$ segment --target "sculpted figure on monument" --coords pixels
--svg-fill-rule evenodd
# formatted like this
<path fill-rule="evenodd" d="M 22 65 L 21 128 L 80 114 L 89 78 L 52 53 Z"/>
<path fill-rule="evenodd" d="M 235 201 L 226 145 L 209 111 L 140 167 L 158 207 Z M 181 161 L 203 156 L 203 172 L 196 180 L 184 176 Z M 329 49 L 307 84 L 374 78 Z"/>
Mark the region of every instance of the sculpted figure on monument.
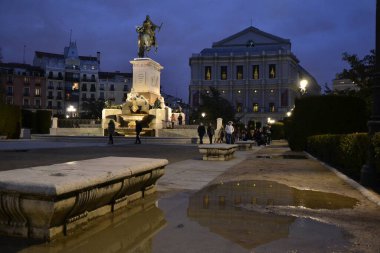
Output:
<path fill-rule="evenodd" d="M 147 15 L 146 18 L 143 23 L 142 26 L 138 26 L 137 25 L 136 30 L 138 34 L 138 57 L 142 58 L 145 57 L 145 53 L 150 51 L 151 47 L 154 46 L 155 48 L 155 52 L 157 52 L 158 45 L 156 40 L 156 36 L 155 32 L 158 27 L 158 31 L 160 31 L 162 24 L 158 26 L 151 21 L 149 15 Z"/>

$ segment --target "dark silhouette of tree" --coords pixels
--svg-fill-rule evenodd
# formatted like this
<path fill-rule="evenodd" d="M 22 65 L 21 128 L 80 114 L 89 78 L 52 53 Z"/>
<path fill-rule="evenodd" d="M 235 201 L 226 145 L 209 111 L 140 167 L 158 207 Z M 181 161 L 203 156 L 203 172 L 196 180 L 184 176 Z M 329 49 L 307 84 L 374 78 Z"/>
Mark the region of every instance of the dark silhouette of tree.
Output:
<path fill-rule="evenodd" d="M 371 87 L 374 81 L 373 77 L 375 73 L 375 50 L 371 50 L 369 54 L 365 56 L 361 59 L 355 54 L 343 53 L 342 61 L 348 62 L 349 68 L 344 68 L 342 72 L 337 74 L 338 79 L 350 79 L 359 87 L 359 91 L 351 90 L 338 91 L 332 90 L 327 90 L 326 93 L 329 94 L 333 93 L 336 94 L 353 96 L 361 98 L 366 101 L 369 112 L 372 108 L 372 92 Z"/>
<path fill-rule="evenodd" d="M 82 105 L 83 114 L 82 112 L 81 114 L 81 118 L 87 118 L 96 119 L 100 119 L 102 116 L 102 111 L 105 106 L 105 104 L 104 100 L 99 100 L 101 99 L 97 100 L 94 100 L 84 101 Z"/>
<path fill-rule="evenodd" d="M 207 114 L 203 121 L 215 123 L 217 118 L 222 118 L 224 123 L 234 119 L 235 112 L 233 107 L 228 100 L 221 97 L 220 93 L 215 87 L 210 87 L 210 93 L 203 92 L 201 95 L 201 104 L 198 109 L 193 112 L 190 118 L 192 122 L 198 122 L 203 120 L 201 114 L 203 113 Z"/>

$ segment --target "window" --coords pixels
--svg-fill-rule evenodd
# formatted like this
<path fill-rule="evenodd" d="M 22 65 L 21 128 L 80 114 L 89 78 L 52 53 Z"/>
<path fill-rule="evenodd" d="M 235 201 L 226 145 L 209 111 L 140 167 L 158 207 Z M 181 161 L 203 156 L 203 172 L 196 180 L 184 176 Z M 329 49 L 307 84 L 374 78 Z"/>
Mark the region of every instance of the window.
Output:
<path fill-rule="evenodd" d="M 39 88 L 35 88 L 35 96 L 40 96 L 41 94 L 41 89 Z"/>
<path fill-rule="evenodd" d="M 30 88 L 28 87 L 24 87 L 23 97 L 24 96 L 30 96 Z"/>
<path fill-rule="evenodd" d="M 257 103 L 253 103 L 253 112 L 259 112 L 259 104 Z"/>
<path fill-rule="evenodd" d="M 260 70 L 259 65 L 253 65 L 252 68 L 252 79 L 257 80 L 259 79 L 260 75 Z"/>
<path fill-rule="evenodd" d="M 204 75 L 205 73 L 204 79 L 207 80 L 211 80 L 211 73 L 212 75 L 211 69 L 212 71 L 211 66 L 207 66 L 205 67 L 205 71 Z"/>
<path fill-rule="evenodd" d="M 269 64 L 269 78 L 272 79 L 276 78 L 276 65 L 274 64 Z"/>
<path fill-rule="evenodd" d="M 90 92 L 91 90 L 91 92 L 95 92 L 96 91 L 95 84 L 91 84 Z"/>
<path fill-rule="evenodd" d="M 48 99 L 53 99 L 53 95 L 52 91 L 49 91 L 48 94 Z"/>
<path fill-rule="evenodd" d="M 242 112 L 242 103 L 237 103 L 236 106 L 236 112 L 238 113 Z"/>
<path fill-rule="evenodd" d="M 99 98 L 102 99 L 104 99 L 104 92 L 100 92 L 99 94 Z"/>
<path fill-rule="evenodd" d="M 39 107 L 41 105 L 41 101 L 38 99 L 36 99 L 35 102 L 35 106 Z"/>
<path fill-rule="evenodd" d="M 63 76 L 61 72 L 58 73 L 58 78 L 61 79 L 63 79 Z"/>
<path fill-rule="evenodd" d="M 79 89 L 79 83 L 75 82 L 74 82 L 72 86 L 72 90 L 74 91 Z"/>
<path fill-rule="evenodd" d="M 53 72 L 51 70 L 48 75 L 48 78 L 53 78 Z"/>
<path fill-rule="evenodd" d="M 86 100 L 87 98 L 87 94 L 86 93 L 82 93 L 82 100 Z"/>
<path fill-rule="evenodd" d="M 111 84 L 110 87 L 110 91 L 114 91 L 115 89 L 114 88 L 114 84 Z"/>
<path fill-rule="evenodd" d="M 61 102 L 59 100 L 57 103 L 57 109 L 62 109 Z"/>
<path fill-rule="evenodd" d="M 96 81 L 95 76 L 96 75 L 92 75 L 91 77 L 91 81 L 95 82 Z"/>
<path fill-rule="evenodd" d="M 83 78 L 82 79 L 83 81 L 87 81 L 87 75 L 85 74 L 83 74 Z"/>
<path fill-rule="evenodd" d="M 87 91 L 87 84 L 85 83 L 83 84 L 82 85 L 82 91 Z"/>
<path fill-rule="evenodd" d="M 221 80 L 227 80 L 227 66 L 221 66 L 221 78 L 220 76 Z"/>
<path fill-rule="evenodd" d="M 6 100 L 6 104 L 13 104 L 13 97 L 7 97 Z"/>
<path fill-rule="evenodd" d="M 286 88 L 281 94 L 281 106 L 283 107 L 287 107 L 288 105 L 288 91 Z"/>
<path fill-rule="evenodd" d="M 124 85 L 123 91 L 128 91 L 128 85 Z"/>
<path fill-rule="evenodd" d="M 236 79 L 238 80 L 242 80 L 243 78 L 243 67 L 244 66 L 240 65 L 236 67 Z"/>
<path fill-rule="evenodd" d="M 100 84 L 99 87 L 100 90 L 104 90 L 104 84 Z"/>
<path fill-rule="evenodd" d="M 273 103 L 269 103 L 269 112 L 275 112 L 275 104 Z"/>
<path fill-rule="evenodd" d="M 48 101 L 48 108 L 51 109 L 52 107 L 52 101 Z"/>
<path fill-rule="evenodd" d="M 61 92 L 57 92 L 57 99 L 62 99 L 62 95 Z"/>
<path fill-rule="evenodd" d="M 8 96 L 12 96 L 13 94 L 13 87 L 12 86 L 8 86 L 7 89 L 7 94 Z"/>
<path fill-rule="evenodd" d="M 91 96 L 91 100 L 95 100 L 95 94 L 92 93 L 90 96 Z"/>
<path fill-rule="evenodd" d="M 29 104 L 29 99 L 25 98 L 23 100 L 23 104 L 24 106 L 28 106 Z"/>
<path fill-rule="evenodd" d="M 48 89 L 54 89 L 53 82 L 51 81 L 49 81 Z"/>

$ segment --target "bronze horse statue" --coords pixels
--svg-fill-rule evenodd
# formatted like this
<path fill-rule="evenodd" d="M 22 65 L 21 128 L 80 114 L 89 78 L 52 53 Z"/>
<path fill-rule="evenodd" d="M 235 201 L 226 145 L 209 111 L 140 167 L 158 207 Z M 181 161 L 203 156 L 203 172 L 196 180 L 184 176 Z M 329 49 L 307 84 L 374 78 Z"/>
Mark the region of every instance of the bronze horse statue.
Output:
<path fill-rule="evenodd" d="M 155 25 L 150 19 L 149 15 L 147 15 L 145 21 L 144 21 L 142 26 L 138 26 L 137 25 L 136 30 L 138 34 L 138 58 L 142 58 L 146 56 L 146 52 L 150 51 L 151 47 L 155 47 L 155 52 L 157 52 L 158 46 L 158 45 L 156 41 L 155 32 L 158 27 L 158 31 L 160 31 L 162 24 L 159 26 Z"/>

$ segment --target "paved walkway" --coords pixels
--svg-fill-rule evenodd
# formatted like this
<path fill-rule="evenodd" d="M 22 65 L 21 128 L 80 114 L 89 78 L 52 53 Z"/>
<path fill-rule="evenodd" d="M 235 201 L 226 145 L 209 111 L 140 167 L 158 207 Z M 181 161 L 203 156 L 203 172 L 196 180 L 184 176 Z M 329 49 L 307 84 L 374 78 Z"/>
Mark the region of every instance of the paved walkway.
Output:
<path fill-rule="evenodd" d="M 166 169 L 165 174 L 158 182 L 158 189 L 161 194 L 180 192 L 195 192 L 208 185 L 232 182 L 237 183 L 255 181 L 276 183 L 295 189 L 304 197 L 306 189 L 313 198 L 305 200 L 313 204 L 326 201 L 324 194 L 334 194 L 333 202 L 339 203 L 343 199 L 347 197 L 357 200 L 357 204 L 353 208 L 343 209 L 306 208 L 270 206 L 261 209 L 256 206 L 246 205 L 241 207 L 249 209 L 255 208 L 253 211 L 292 217 L 305 217 L 321 222 L 334 225 L 345 230 L 349 235 L 351 246 L 349 252 L 380 252 L 380 242 L 378 238 L 380 231 L 380 208 L 375 202 L 380 199 L 378 194 L 368 191 L 336 174 L 331 168 L 304 153 L 290 151 L 284 142 L 275 142 L 270 146 L 247 151 L 236 152 L 236 158 L 227 162 L 219 161 L 202 161 L 196 145 L 169 145 L 149 144 L 135 145 L 131 144 L 115 145 L 114 146 L 96 143 L 86 143 L 54 142 L 27 140 L 19 140 L 15 141 L 0 141 L 0 170 L 5 170 L 93 158 L 111 155 L 116 156 L 130 156 L 160 158 L 166 158 L 170 162 Z M 364 193 L 373 196 L 372 201 L 362 194 Z M 277 245 L 277 250 L 281 251 L 281 245 Z"/>

